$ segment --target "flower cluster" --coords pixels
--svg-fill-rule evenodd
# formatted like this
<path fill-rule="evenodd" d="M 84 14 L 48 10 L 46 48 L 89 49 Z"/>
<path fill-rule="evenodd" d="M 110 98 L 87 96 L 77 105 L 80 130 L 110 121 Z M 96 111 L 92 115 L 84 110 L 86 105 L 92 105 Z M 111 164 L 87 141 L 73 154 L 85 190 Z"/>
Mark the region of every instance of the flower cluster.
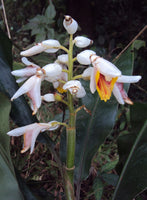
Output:
<path fill-rule="evenodd" d="M 77 61 L 83 65 L 88 65 L 88 67 L 84 70 L 82 74 L 74 77 L 69 75 L 70 70 L 69 67 L 69 61 L 71 57 L 70 53 L 68 49 L 61 45 L 59 41 L 53 39 L 49 39 L 39 43 L 35 45 L 29 49 L 21 52 L 22 62 L 27 66 L 23 69 L 12 71 L 12 75 L 20 77 L 17 80 L 18 83 L 25 81 L 25 82 L 16 92 L 11 99 L 12 101 L 25 93 L 29 97 L 30 101 L 30 105 L 33 112 L 33 116 L 37 112 L 41 105 L 42 101 L 50 102 L 55 101 L 61 101 L 67 103 L 62 99 L 64 98 L 60 93 L 68 92 L 75 98 L 83 98 L 86 94 L 85 90 L 78 78 L 81 78 L 85 80 L 90 80 L 90 89 L 91 93 L 98 92 L 100 99 L 106 101 L 110 99 L 112 92 L 120 104 L 129 103 L 127 104 L 132 104 L 132 101 L 128 97 L 126 93 L 123 88 L 123 83 L 134 83 L 138 82 L 141 78 L 141 76 L 124 76 L 121 72 L 115 65 L 101 57 L 95 54 L 97 53 L 88 49 L 79 53 L 72 61 Z M 41 132 L 45 130 L 53 130 L 59 127 L 60 122 L 51 122 L 49 123 L 36 123 L 12 130 L 13 131 L 8 132 L 8 135 L 17 136 L 24 134 L 24 147 L 22 151 L 23 153 L 31 147 L 31 153 L 32 153 L 37 135 Z M 50 63 L 42 67 L 39 66 L 29 61 L 26 57 L 32 56 L 38 54 L 42 52 L 51 53 L 56 53 L 60 49 L 65 50 L 65 54 L 59 55 L 54 63 Z M 77 31 L 78 27 L 78 23 L 71 17 L 67 15 L 63 21 L 63 25 L 67 32 L 72 35 Z M 77 36 L 74 38 L 72 38 L 72 44 L 79 48 L 85 48 L 93 43 L 92 39 L 82 36 Z M 44 80 L 52 83 L 57 93 L 53 94 L 49 93 L 50 94 L 41 95 L 41 84 Z"/>

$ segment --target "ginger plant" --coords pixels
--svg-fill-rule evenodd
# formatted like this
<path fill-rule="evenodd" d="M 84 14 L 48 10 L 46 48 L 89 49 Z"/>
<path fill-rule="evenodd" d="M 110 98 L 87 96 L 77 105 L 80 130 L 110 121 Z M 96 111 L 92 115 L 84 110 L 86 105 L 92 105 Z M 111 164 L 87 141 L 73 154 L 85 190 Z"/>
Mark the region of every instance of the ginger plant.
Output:
<path fill-rule="evenodd" d="M 34 150 L 35 142 L 39 133 L 45 131 L 45 130 L 52 131 L 56 129 L 60 126 L 65 126 L 66 130 L 66 164 L 65 168 L 67 175 L 65 178 L 65 190 L 67 199 L 73 199 L 74 192 L 71 194 L 68 186 L 69 182 L 72 187 L 72 191 L 74 191 L 74 179 L 75 160 L 76 138 L 76 115 L 79 110 L 83 108 L 88 112 L 84 105 L 76 109 L 74 105 L 75 99 L 82 98 L 86 95 L 86 92 L 79 79 L 90 81 L 89 87 L 92 94 L 97 90 L 97 91 L 101 100 L 107 102 L 111 97 L 112 92 L 120 104 L 128 103 L 129 105 L 134 103 L 129 99 L 127 94 L 123 88 L 123 83 L 137 83 L 141 78 L 141 76 L 130 76 L 122 75 L 121 71 L 112 63 L 99 56 L 92 50 L 88 49 L 80 52 L 74 58 L 73 51 L 74 45 L 79 48 L 85 48 L 93 43 L 93 41 L 86 37 L 80 36 L 72 37 L 77 32 L 78 24 L 72 17 L 66 15 L 64 20 L 63 25 L 69 35 L 69 46 L 68 48 L 61 45 L 59 41 L 53 39 L 49 39 L 37 44 L 29 49 L 21 52 L 22 61 L 26 66 L 26 68 L 18 70 L 12 71 L 12 75 L 20 77 L 17 81 L 19 83 L 23 81 L 26 81 L 16 92 L 11 99 L 12 101 L 24 94 L 25 94 L 29 97 L 32 114 L 36 114 L 41 105 L 42 101 L 50 102 L 57 101 L 61 102 L 67 106 L 69 111 L 69 118 L 67 123 L 63 122 L 53 121 L 46 123 L 35 123 L 11 130 L 7 134 L 11 136 L 18 136 L 23 135 L 24 141 L 23 148 L 20 153 L 25 153 L 29 148 L 31 154 Z M 58 56 L 54 63 L 50 63 L 42 67 L 39 66 L 29 61 L 26 57 L 32 56 L 44 52 L 51 54 L 51 53 L 55 53 L 60 49 L 66 52 Z M 53 86 L 56 92 L 54 94 L 50 93 L 41 96 L 41 84 L 43 81 L 47 81 L 53 84 Z M 73 71 L 75 62 L 78 62 L 79 64 L 88 66 L 83 72 L 82 74 L 76 74 L 74 77 Z M 61 94 L 65 93 L 65 95 Z"/>

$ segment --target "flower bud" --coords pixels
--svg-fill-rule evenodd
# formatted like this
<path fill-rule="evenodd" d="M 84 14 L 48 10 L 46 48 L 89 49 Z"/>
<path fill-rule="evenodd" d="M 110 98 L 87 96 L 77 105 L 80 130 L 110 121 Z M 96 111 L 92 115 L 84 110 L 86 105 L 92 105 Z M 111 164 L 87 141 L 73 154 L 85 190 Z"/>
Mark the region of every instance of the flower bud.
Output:
<path fill-rule="evenodd" d="M 90 50 L 86 50 L 84 51 L 80 52 L 82 53 L 77 54 L 77 60 L 80 64 L 87 65 L 91 64 L 90 56 L 97 53 L 93 52 L 95 51 Z"/>
<path fill-rule="evenodd" d="M 58 122 L 56 121 L 52 121 L 48 123 L 50 127 L 48 130 L 51 131 L 55 130 L 60 126 Z"/>
<path fill-rule="evenodd" d="M 41 99 L 47 102 L 51 102 L 55 101 L 55 99 L 54 94 L 48 93 L 49 94 L 46 94 L 40 98 L 43 98 Z"/>
<path fill-rule="evenodd" d="M 42 43 L 37 43 L 36 45 L 32 47 L 27 50 L 21 52 L 20 54 L 21 56 L 25 56 L 26 57 L 35 55 L 45 51 L 45 52 L 49 53 L 53 53 L 57 52 L 60 47 L 60 44 L 58 40 L 49 39 L 51 40 L 47 40 L 40 42 Z"/>
<path fill-rule="evenodd" d="M 68 81 L 68 82 L 64 84 L 63 89 L 65 90 L 69 90 L 72 95 L 78 98 L 81 98 L 85 96 L 86 94 L 85 90 L 81 84 L 81 82 L 77 80 L 70 80 L 72 81 Z"/>
<path fill-rule="evenodd" d="M 75 37 L 74 41 L 76 46 L 80 48 L 84 48 L 94 43 L 93 42 L 93 41 L 85 37 L 81 36 L 76 36 L 78 37 Z"/>
<path fill-rule="evenodd" d="M 44 51 L 48 53 L 53 53 L 57 52 L 61 45 L 60 44 L 58 40 L 50 39 L 48 40 L 46 40 L 42 42 L 42 44 L 46 50 Z"/>
<path fill-rule="evenodd" d="M 61 56 L 60 54 L 57 58 L 57 62 L 58 60 L 59 62 L 64 64 L 68 63 L 68 54 L 63 54 Z"/>
<path fill-rule="evenodd" d="M 62 73 L 62 66 L 57 63 L 53 63 L 49 64 L 43 67 L 42 69 L 44 72 L 45 76 L 45 80 L 50 81 L 48 82 L 53 82 L 57 80 L 58 80 L 59 75 Z"/>
<path fill-rule="evenodd" d="M 78 27 L 78 23 L 70 16 L 66 15 L 64 20 L 63 23 L 64 28 L 66 29 L 69 34 L 73 34 L 77 31 Z"/>

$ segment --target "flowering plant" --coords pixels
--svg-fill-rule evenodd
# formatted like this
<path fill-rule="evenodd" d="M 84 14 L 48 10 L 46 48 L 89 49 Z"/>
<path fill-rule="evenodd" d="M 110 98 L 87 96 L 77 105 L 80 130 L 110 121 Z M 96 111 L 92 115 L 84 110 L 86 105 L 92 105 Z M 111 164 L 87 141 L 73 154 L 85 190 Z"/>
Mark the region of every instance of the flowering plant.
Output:
<path fill-rule="evenodd" d="M 26 68 L 18 70 L 12 71 L 12 75 L 20 77 L 17 81 L 19 83 L 25 81 L 19 89 L 15 92 L 11 98 L 11 101 L 15 101 L 15 99 L 24 94 L 26 94 L 30 101 L 30 106 L 32 110 L 32 115 L 35 115 L 40 107 L 43 101 L 45 101 L 49 103 L 55 101 L 61 102 L 67 106 L 69 113 L 69 117 L 67 122 L 63 122 L 54 120 L 46 123 L 35 123 L 11 130 L 7 134 L 11 136 L 18 136 L 23 135 L 24 141 L 22 153 L 23 153 L 30 149 L 30 153 L 34 152 L 35 142 L 37 137 L 40 132 L 57 130 L 59 126 L 64 126 L 66 129 L 66 145 L 61 144 L 63 165 L 62 169 L 66 196 L 67 199 L 74 199 L 75 192 L 74 191 L 74 183 L 81 184 L 81 177 L 76 177 L 78 173 L 74 176 L 75 170 L 81 171 L 75 164 L 75 154 L 77 150 L 78 144 L 76 144 L 76 137 L 79 137 L 80 128 L 83 126 L 82 121 L 77 113 L 82 111 L 81 118 L 82 120 L 83 114 L 82 108 L 86 114 L 86 119 L 92 116 L 93 118 L 95 113 L 91 114 L 97 107 L 93 108 L 93 105 L 88 105 L 88 95 L 92 96 L 92 94 L 96 95 L 96 89 L 99 96 L 98 102 L 102 101 L 101 105 L 104 112 L 106 106 L 110 103 L 111 107 L 116 106 L 116 102 L 110 100 L 113 93 L 119 104 L 123 104 L 127 103 L 132 105 L 133 103 L 129 98 L 123 87 L 123 83 L 137 83 L 141 78 L 141 76 L 133 76 L 123 75 L 121 71 L 115 65 L 103 58 L 97 55 L 95 51 L 89 49 L 82 51 L 73 58 L 73 51 L 74 45 L 79 48 L 86 48 L 93 43 L 93 41 L 83 36 L 76 36 L 74 39 L 73 35 L 78 31 L 78 23 L 70 16 L 66 15 L 64 20 L 63 25 L 69 35 L 69 48 L 62 46 L 59 41 L 51 39 L 43 41 L 39 43 L 27 50 L 21 52 L 22 61 L 26 66 Z M 61 49 L 65 52 L 65 53 L 58 56 L 54 63 L 50 63 L 42 67 L 39 66 L 29 61 L 26 57 L 32 56 L 42 52 L 51 53 L 55 53 Z M 43 95 L 41 93 L 41 83 L 44 81 L 50 82 L 53 86 L 55 90 L 55 93 L 50 93 Z M 74 67 L 75 61 L 82 65 L 84 69 L 82 73 L 74 75 Z M 78 106 L 74 103 L 79 99 L 83 99 L 82 104 Z M 96 147 L 99 145 L 97 141 L 89 141 L 89 144 L 93 142 Z M 103 124 L 107 119 L 106 118 L 107 114 L 103 116 Z M 80 176 L 84 176 L 86 165 Z M 76 194 L 77 199 L 79 199 L 79 192 L 77 189 Z M 101 123 L 100 119 L 97 119 L 98 126 Z M 87 129 L 94 123 L 90 120 L 90 126 L 88 125 Z M 111 116 L 111 111 L 109 117 L 115 118 L 115 116 Z M 90 91 L 87 90 L 87 83 Z M 109 132 L 112 127 L 109 125 Z M 78 130 L 76 133 L 76 125 Z M 66 159 L 64 156 L 66 151 Z M 107 136 L 104 133 L 103 137 Z M 98 115 L 101 116 L 102 112 Z"/>

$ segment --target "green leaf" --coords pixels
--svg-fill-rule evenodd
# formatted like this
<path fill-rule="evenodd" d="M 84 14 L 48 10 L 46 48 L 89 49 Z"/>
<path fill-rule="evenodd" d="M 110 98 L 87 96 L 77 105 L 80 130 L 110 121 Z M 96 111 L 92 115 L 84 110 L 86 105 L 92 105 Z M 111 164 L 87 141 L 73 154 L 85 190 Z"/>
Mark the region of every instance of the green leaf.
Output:
<path fill-rule="evenodd" d="M 11 53 L 12 49 L 12 44 L 11 39 L 10 41 L 1 29 L 0 30 L 0 58 L 2 58 L 10 67 L 12 70 L 12 57 Z"/>
<path fill-rule="evenodd" d="M 125 135 L 119 136 L 117 143 L 119 143 L 118 144 L 119 162 L 116 168 L 117 172 L 120 174 L 123 167 L 125 163 L 131 149 L 138 134 L 138 133 L 141 129 L 145 122 L 146 118 L 147 108 L 147 104 L 137 103 L 134 104 L 134 105 L 130 107 L 130 119 L 132 130 L 131 128 L 130 133 Z"/>
<path fill-rule="evenodd" d="M 132 199 L 139 193 L 144 190 L 147 186 L 147 161 L 147 134 L 146 136 L 147 130 L 147 121 L 146 121 L 143 126 L 137 137 L 129 155 L 121 174 L 121 175 L 114 193 L 113 200 L 118 200 L 116 199 L 123 200 L 128 200 Z"/>
<path fill-rule="evenodd" d="M 8 138 L 11 138 L 7 135 L 6 134 L 9 130 L 9 115 L 11 107 L 11 105 L 9 99 L 7 97 L 0 93 L 0 143 L 1 143 L 3 147 L 6 152 L 6 154 L 9 154 L 10 150 L 9 145 L 10 147 L 10 139 Z"/>
<path fill-rule="evenodd" d="M 98 176 L 94 181 L 93 187 L 94 193 L 96 200 L 101 200 L 104 188 L 104 185 L 102 181 Z"/>
<path fill-rule="evenodd" d="M 9 100 L 6 96 L 1 93 L 0 94 L 0 100 L 1 98 L 0 105 L 0 153 L 4 160 L 7 164 L 12 172 L 13 173 L 14 173 L 13 169 L 13 165 L 11 161 L 10 150 L 10 137 L 6 134 L 9 130 L 9 116 L 11 105 Z"/>
<path fill-rule="evenodd" d="M 135 47 L 138 51 L 141 47 L 145 47 L 146 45 L 145 41 L 141 40 L 135 40 L 134 43 L 134 49 Z"/>
<path fill-rule="evenodd" d="M 40 34 L 40 33 L 36 35 L 35 40 L 36 42 L 40 42 L 46 39 L 46 33 L 45 32 L 43 33 Z"/>
<path fill-rule="evenodd" d="M 132 131 L 131 132 L 136 135 L 137 135 L 140 130 L 142 127 L 144 123 L 146 118 L 147 108 L 147 102 L 146 104 L 144 103 L 135 103 L 132 107 L 131 105 L 130 112 L 130 120 L 132 128 Z"/>
<path fill-rule="evenodd" d="M 54 38 L 54 30 L 55 29 L 51 28 L 49 30 L 48 28 L 47 34 L 47 38 Z"/>
<path fill-rule="evenodd" d="M 120 177 L 116 174 L 107 174 L 105 173 L 101 175 L 103 180 L 109 185 L 116 186 L 119 178 Z"/>
<path fill-rule="evenodd" d="M 118 162 L 117 158 L 116 160 L 109 162 L 102 166 L 101 172 L 106 172 L 110 171 L 115 168 L 115 167 Z"/>
<path fill-rule="evenodd" d="M 45 12 L 45 16 L 49 19 L 53 19 L 56 15 L 56 11 L 54 6 L 51 0 L 49 0 L 49 4 L 50 3 Z"/>
<path fill-rule="evenodd" d="M 0 93 L 0 186 L 1 184 L 0 191 L 0 198 L 3 199 L 9 199 L 7 200 L 16 199 L 21 200 L 23 199 L 20 192 L 14 173 L 13 165 L 11 160 L 10 151 L 10 147 L 9 149 L 10 143 L 10 137 L 6 134 L 9 130 L 9 115 L 10 109 L 11 107 L 10 102 L 7 97 Z"/>
<path fill-rule="evenodd" d="M 0 198 L 2 199 L 13 200 L 11 199 L 23 200 L 23 198 L 20 192 L 16 179 L 14 175 L 11 171 L 9 167 L 1 155 L 0 156 L 0 186 L 1 184 L 0 191 Z"/>

